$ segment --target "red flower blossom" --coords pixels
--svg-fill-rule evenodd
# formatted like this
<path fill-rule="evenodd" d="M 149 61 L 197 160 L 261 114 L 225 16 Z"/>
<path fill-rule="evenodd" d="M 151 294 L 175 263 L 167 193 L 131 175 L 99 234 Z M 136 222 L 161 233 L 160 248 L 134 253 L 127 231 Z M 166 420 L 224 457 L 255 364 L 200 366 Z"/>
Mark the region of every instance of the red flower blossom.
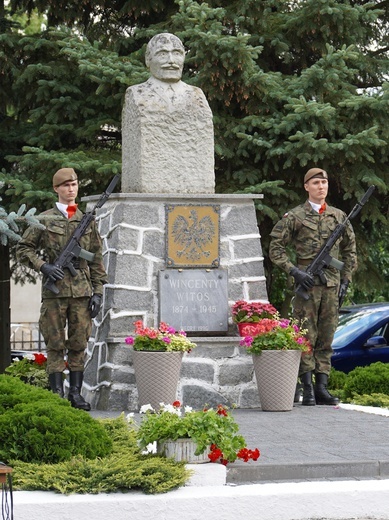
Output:
<path fill-rule="evenodd" d="M 252 453 L 251 457 L 253 461 L 257 461 L 260 456 L 260 452 L 258 448 L 255 448 L 252 452 Z"/>
<path fill-rule="evenodd" d="M 217 409 L 217 413 L 220 415 L 227 416 L 228 414 L 226 410 L 222 405 L 218 405 Z"/>
<path fill-rule="evenodd" d="M 253 450 L 251 450 L 247 448 L 243 448 L 237 453 L 237 457 L 242 459 L 244 462 L 248 462 L 251 458 L 254 461 L 258 460 L 260 453 L 257 447 Z"/>
<path fill-rule="evenodd" d="M 215 462 L 219 459 L 224 460 L 222 459 L 223 455 L 222 451 L 215 445 L 214 444 L 209 448 L 211 448 L 211 452 L 208 455 L 209 458 L 211 462 Z"/>
<path fill-rule="evenodd" d="M 277 311 L 275 307 L 268 303 L 254 302 L 249 302 L 242 300 L 238 300 L 240 301 L 235 302 L 232 308 L 232 313 L 233 321 L 237 323 L 244 322 L 256 322 L 260 321 L 265 318 L 270 318 L 275 315 Z"/>
<path fill-rule="evenodd" d="M 39 365 L 44 365 L 42 364 L 46 363 L 47 359 L 45 355 L 41 353 L 34 353 L 34 362 Z"/>

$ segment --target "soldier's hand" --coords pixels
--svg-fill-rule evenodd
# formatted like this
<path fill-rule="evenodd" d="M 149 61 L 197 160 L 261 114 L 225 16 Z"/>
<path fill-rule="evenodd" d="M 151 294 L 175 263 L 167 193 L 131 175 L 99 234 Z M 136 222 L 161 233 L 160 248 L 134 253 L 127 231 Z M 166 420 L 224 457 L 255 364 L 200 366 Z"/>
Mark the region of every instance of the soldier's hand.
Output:
<path fill-rule="evenodd" d="M 338 295 L 339 301 L 339 308 L 341 307 L 345 298 L 348 288 L 350 281 L 346 278 L 344 278 L 341 282 Z"/>
<path fill-rule="evenodd" d="M 98 314 L 100 310 L 101 306 L 101 295 L 97 294 L 94 294 L 91 298 L 89 304 L 89 309 L 91 317 L 91 318 L 95 318 Z"/>
<path fill-rule="evenodd" d="M 54 281 L 60 280 L 64 278 L 64 272 L 60 267 L 53 264 L 47 263 L 46 263 L 42 265 L 40 269 L 43 274 L 49 278 Z"/>
<path fill-rule="evenodd" d="M 294 278 L 296 282 L 296 284 L 301 285 L 306 291 L 314 286 L 314 280 L 312 276 L 304 271 L 301 270 L 296 267 L 295 267 L 291 269 L 290 273 Z"/>

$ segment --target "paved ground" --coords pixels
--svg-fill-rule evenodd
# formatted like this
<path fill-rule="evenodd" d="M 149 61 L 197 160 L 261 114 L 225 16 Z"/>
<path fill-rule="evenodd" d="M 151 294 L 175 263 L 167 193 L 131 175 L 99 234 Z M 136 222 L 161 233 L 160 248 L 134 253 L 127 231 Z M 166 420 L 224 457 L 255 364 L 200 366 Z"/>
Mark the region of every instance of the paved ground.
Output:
<path fill-rule="evenodd" d="M 241 462 L 234 463 L 228 471 L 228 481 L 233 482 L 253 482 L 309 479 L 380 478 L 389 478 L 389 417 L 341 407 L 321 406 L 307 407 L 296 404 L 291 412 L 262 412 L 258 410 L 235 410 L 235 415 L 249 447 L 257 447 L 261 450 L 260 464 L 245 464 Z"/>
<path fill-rule="evenodd" d="M 226 473 L 223 465 L 201 464 L 206 473 L 201 480 L 165 494 L 149 495 L 139 492 L 67 496 L 50 492 L 14 492 L 15 520 L 44 520 L 54 518 L 58 520 L 96 520 L 105 519 L 126 520 L 133 518 L 139 520 L 200 520 L 234 520 L 240 518 L 254 520 L 389 520 L 389 411 L 363 408 L 364 412 L 348 407 L 303 407 L 298 403 L 291 412 L 263 412 L 259 410 L 237 410 L 233 412 L 250 448 L 258 447 L 261 452 L 260 461 L 247 463 L 236 462 L 227 469 L 227 486 L 225 482 Z M 97 417 L 115 417 L 121 413 L 91 411 L 91 415 Z"/>
<path fill-rule="evenodd" d="M 305 407 L 297 403 L 291 412 L 263 412 L 259 409 L 234 410 L 233 413 L 240 427 L 240 433 L 246 438 L 248 448 L 259 448 L 261 455 L 259 461 L 246 463 L 238 461 L 228 467 L 227 483 L 234 484 L 307 480 L 366 479 L 389 479 L 389 410 L 382 410 L 360 407 L 370 412 L 360 411 L 355 407 L 344 405 L 340 407 L 324 406 Z M 120 412 L 104 412 L 92 411 L 91 415 L 100 417 L 118 415 Z"/>

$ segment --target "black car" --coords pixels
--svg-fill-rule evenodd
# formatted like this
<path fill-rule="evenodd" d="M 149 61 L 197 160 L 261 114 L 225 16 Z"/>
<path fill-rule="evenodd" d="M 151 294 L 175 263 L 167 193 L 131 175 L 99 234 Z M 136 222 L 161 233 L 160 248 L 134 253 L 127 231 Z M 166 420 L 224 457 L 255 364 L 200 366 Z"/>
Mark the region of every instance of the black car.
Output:
<path fill-rule="evenodd" d="M 337 328 L 332 345 L 333 349 L 332 361 L 332 365 L 335 369 L 347 373 L 359 366 L 366 366 L 379 361 L 389 363 L 389 302 L 385 303 L 359 304 L 341 308 L 338 328 Z"/>

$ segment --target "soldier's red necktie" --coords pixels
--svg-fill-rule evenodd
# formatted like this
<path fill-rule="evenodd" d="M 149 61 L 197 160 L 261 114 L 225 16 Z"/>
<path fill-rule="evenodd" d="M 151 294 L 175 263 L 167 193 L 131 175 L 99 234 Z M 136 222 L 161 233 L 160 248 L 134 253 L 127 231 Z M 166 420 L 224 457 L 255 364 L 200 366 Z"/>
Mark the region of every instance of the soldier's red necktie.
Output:
<path fill-rule="evenodd" d="M 68 219 L 69 219 L 73 217 L 77 210 L 77 205 L 70 205 L 67 207 Z"/>
<path fill-rule="evenodd" d="M 319 210 L 319 214 L 322 214 L 326 209 L 326 203 L 325 203 L 323 204 L 322 204 Z"/>

